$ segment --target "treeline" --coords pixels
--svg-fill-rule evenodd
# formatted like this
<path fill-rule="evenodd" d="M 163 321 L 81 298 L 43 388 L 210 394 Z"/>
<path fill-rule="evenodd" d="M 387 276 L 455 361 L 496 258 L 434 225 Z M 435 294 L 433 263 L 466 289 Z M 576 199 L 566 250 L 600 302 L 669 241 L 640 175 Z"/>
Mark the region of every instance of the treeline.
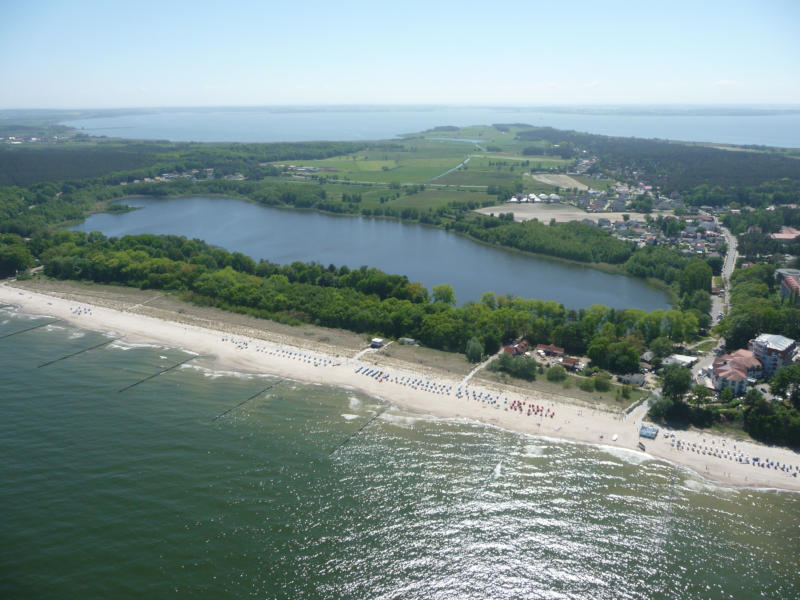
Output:
<path fill-rule="evenodd" d="M 560 223 L 546 225 L 535 220 L 518 223 L 486 216 L 480 216 L 471 220 L 458 221 L 452 225 L 452 229 L 466 234 L 486 243 L 583 262 L 622 264 L 634 254 L 635 244 L 624 242 L 595 227 L 578 222 Z"/>
<path fill-rule="evenodd" d="M 0 234 L 0 278 L 4 278 L 15 275 L 21 271 L 23 272 L 35 264 L 33 256 L 24 241 L 22 237 L 12 234 Z"/>
<path fill-rule="evenodd" d="M 756 260 L 762 257 L 778 254 L 787 254 L 796 255 L 800 254 L 800 239 L 782 241 L 771 238 L 770 234 L 779 231 L 782 226 L 800 227 L 800 210 L 784 206 L 769 210 L 744 211 L 739 214 L 726 214 L 722 221 L 733 233 L 738 234 L 738 250 L 741 256 Z"/>
<path fill-rule="evenodd" d="M 731 278 L 731 310 L 718 327 L 718 332 L 726 339 L 726 348 L 730 351 L 746 347 L 748 341 L 761 333 L 777 333 L 795 339 L 800 339 L 800 311 L 791 304 L 782 301 L 777 294 L 778 283 L 774 276 L 776 266 L 769 264 L 758 264 L 749 267 L 736 269 Z"/>
<path fill-rule="evenodd" d="M 749 195 L 768 194 L 779 194 L 778 203 L 787 191 L 795 197 L 800 189 L 800 162 L 793 158 L 772 152 L 735 152 L 697 145 L 660 140 L 613 137 L 547 128 L 533 128 L 517 133 L 517 139 L 524 141 L 546 140 L 552 144 L 565 147 L 574 146 L 598 157 L 600 169 L 631 175 L 636 172 L 639 179 L 645 180 L 667 192 L 678 191 L 692 194 L 691 204 L 726 204 L 732 200 L 743 200 L 749 204 Z M 759 187 L 767 182 L 776 182 L 786 178 L 788 187 L 772 184 L 771 191 Z"/>
<path fill-rule="evenodd" d="M 749 340 L 762 333 L 777 333 L 793 339 L 800 339 L 800 311 L 792 304 L 781 300 L 777 292 L 778 283 L 775 277 L 775 266 L 770 264 L 759 264 L 735 270 L 731 278 L 731 310 L 716 329 L 725 337 L 727 351 L 746 348 Z M 748 391 L 741 406 L 735 409 L 741 413 L 744 428 L 754 437 L 766 442 L 785 444 L 800 447 L 800 367 L 796 364 L 779 369 L 770 383 L 772 393 L 788 397 L 788 402 L 768 402 L 754 388 Z"/>
<path fill-rule="evenodd" d="M 108 145 L 100 144 L 90 146 L 76 145 L 42 145 L 0 146 L 0 185 L 25 186 L 41 182 L 75 180 L 98 177 L 113 172 L 133 170 L 151 166 L 157 163 L 159 149 L 157 145 L 133 143 Z"/>
<path fill-rule="evenodd" d="M 264 169 L 260 164 L 278 161 L 322 159 L 347 154 L 369 148 L 384 150 L 396 150 L 402 147 L 394 142 L 309 142 L 253 144 L 233 143 L 200 143 L 154 142 L 96 139 L 83 143 L 75 143 L 9 146 L 0 147 L 0 185 L 25 186 L 36 183 L 98 179 L 98 182 L 114 184 L 139 178 L 156 176 L 166 172 L 213 168 L 218 175 L 226 175 L 238 172 L 252 176 L 263 176 Z"/>
<path fill-rule="evenodd" d="M 623 373 L 637 369 L 639 355 L 650 344 L 670 345 L 694 338 L 698 330 L 697 318 L 690 312 L 657 310 L 650 313 L 638 309 L 616 310 L 598 305 L 578 311 L 566 311 L 560 303 L 485 295 L 481 302 L 454 307 L 444 295 L 429 296 L 426 288 L 402 276 L 385 274 L 375 269 L 354 269 L 298 263 L 280 266 L 264 261 L 258 263 L 239 253 L 230 253 L 198 241 L 175 236 L 145 235 L 106 239 L 102 234 L 63 231 L 42 234 L 30 241 L 30 249 L 40 258 L 48 275 L 59 278 L 121 284 L 143 288 L 180 290 L 195 302 L 289 323 L 304 322 L 390 337 L 412 337 L 433 348 L 464 353 L 469 339 L 476 338 L 487 354 L 495 352 L 502 342 L 524 336 L 533 343 L 556 343 L 574 354 L 588 354 L 602 366 Z"/>
<path fill-rule="evenodd" d="M 734 234 L 743 234 L 752 226 L 759 227 L 764 234 L 778 232 L 781 226 L 791 226 L 796 227 L 800 226 L 800 209 L 784 206 L 779 206 L 772 210 L 765 210 L 743 211 L 737 214 L 731 213 L 725 214 L 721 222 Z"/>

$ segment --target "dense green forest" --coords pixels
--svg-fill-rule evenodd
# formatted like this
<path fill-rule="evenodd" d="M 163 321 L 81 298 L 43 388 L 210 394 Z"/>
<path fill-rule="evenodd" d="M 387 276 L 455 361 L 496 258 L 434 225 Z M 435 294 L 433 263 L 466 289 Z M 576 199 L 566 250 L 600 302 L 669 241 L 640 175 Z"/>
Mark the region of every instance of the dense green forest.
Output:
<path fill-rule="evenodd" d="M 483 302 L 456 307 L 436 295 L 430 298 L 426 289 L 403 276 L 389 275 L 366 267 L 356 270 L 340 267 L 298 263 L 281 266 L 264 261 L 258 263 L 239 253 L 229 253 L 201 242 L 180 237 L 146 235 L 109 239 L 96 232 L 89 234 L 61 231 L 39 235 L 30 244 L 49 276 L 147 288 L 181 290 L 192 301 L 290 323 L 305 322 L 391 337 L 413 337 L 434 348 L 464 353 L 470 338 L 478 339 L 487 353 L 496 351 L 501 342 L 525 336 L 533 343 L 555 343 L 578 355 L 587 353 L 602 367 L 625 373 L 638 368 L 638 355 L 654 340 L 667 340 L 670 345 L 694 338 L 699 323 L 692 311 L 658 310 L 650 313 L 637 309 L 618 311 L 598 305 L 581 311 L 567 311 L 558 303 L 485 295 Z"/>
<path fill-rule="evenodd" d="M 687 195 L 691 204 L 724 205 L 733 200 L 746 204 L 758 204 L 767 195 L 776 203 L 788 202 L 800 192 L 800 160 L 776 152 L 762 151 L 758 152 L 732 151 L 699 145 L 659 140 L 603 136 L 548 128 L 532 128 L 518 132 L 517 138 L 524 141 L 545 140 L 559 148 L 554 149 L 562 157 L 575 156 L 580 149 L 599 158 L 597 169 L 616 173 L 625 178 L 637 178 L 660 188 L 666 193 L 677 192 Z"/>
<path fill-rule="evenodd" d="M 635 244 L 618 240 L 605 231 L 577 222 L 547 225 L 534 221 L 520 222 L 470 213 L 478 204 L 459 203 L 432 209 L 382 207 L 378 209 L 362 208 L 356 197 L 331 198 L 322 185 L 310 183 L 294 183 L 273 179 L 254 181 L 239 181 L 222 179 L 200 180 L 177 179 L 169 182 L 136 183 L 124 186 L 85 182 L 59 184 L 42 182 L 25 188 L 13 187 L 0 188 L 0 231 L 28 236 L 50 225 L 81 218 L 99 202 L 106 202 L 128 195 L 142 195 L 160 197 L 196 194 L 221 194 L 248 199 L 265 205 L 312 209 L 341 214 L 389 217 L 436 226 L 461 233 L 483 242 L 535 253 L 589 263 L 604 263 L 620 265 L 628 274 L 638 277 L 659 279 L 675 286 L 676 292 L 684 293 L 677 287 L 678 275 L 693 260 L 685 258 L 675 251 L 667 248 L 636 248 Z"/>
<path fill-rule="evenodd" d="M 256 144 L 234 143 L 186 143 L 147 141 L 106 140 L 82 136 L 83 142 L 73 140 L 57 144 L 14 146 L 0 145 L 0 185 L 26 186 L 34 183 L 64 181 L 72 182 L 94 178 L 112 184 L 144 177 L 153 177 L 165 172 L 213 168 L 219 176 L 239 172 L 249 177 L 261 177 L 270 170 L 260 164 L 277 161 L 320 159 L 356 152 L 369 147 L 375 149 L 398 149 L 394 143 L 332 142 L 307 142 Z"/>

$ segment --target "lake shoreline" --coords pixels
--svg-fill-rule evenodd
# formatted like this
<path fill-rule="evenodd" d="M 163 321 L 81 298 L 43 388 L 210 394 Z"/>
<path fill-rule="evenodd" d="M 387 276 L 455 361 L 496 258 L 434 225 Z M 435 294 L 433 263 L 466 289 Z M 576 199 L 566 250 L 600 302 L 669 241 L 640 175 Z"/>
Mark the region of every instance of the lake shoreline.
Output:
<path fill-rule="evenodd" d="M 545 264 L 560 265 L 577 269 L 584 269 L 606 275 L 624 277 L 635 285 L 641 284 L 645 287 L 664 295 L 665 308 L 675 308 L 677 304 L 676 293 L 666 283 L 650 278 L 641 278 L 628 274 L 621 266 L 607 263 L 585 263 L 562 257 L 536 253 L 483 241 L 464 233 L 448 229 L 444 227 L 382 215 L 368 216 L 352 213 L 337 213 L 311 208 L 300 208 L 283 205 L 266 205 L 246 196 L 234 193 L 219 194 L 199 192 L 190 194 L 185 193 L 160 196 L 133 194 L 116 199 L 111 203 L 118 203 L 137 199 L 154 202 L 204 198 L 224 200 L 228 199 L 240 201 L 265 210 L 276 209 L 292 214 L 314 214 L 334 218 L 372 220 L 379 222 L 399 223 L 410 227 L 417 226 L 433 231 L 440 231 L 479 246 L 496 250 L 526 259 L 541 261 Z M 554 300 L 568 308 L 586 308 L 593 304 L 603 304 L 603 302 L 590 302 L 584 306 L 568 306 L 562 301 L 552 298 L 514 294 L 525 298 L 549 301 Z M 113 214 L 103 207 L 99 207 L 79 223 L 68 223 L 72 227 L 78 227 L 85 224 L 90 215 Z M 389 269 L 370 263 L 369 267 L 376 267 L 387 273 L 408 276 L 411 282 L 416 278 L 399 269 Z M 460 303 L 480 300 L 477 296 Z M 431 285 L 442 283 L 452 284 L 452 281 L 440 281 Z M 482 292 L 491 291 L 502 294 L 496 290 L 486 289 Z M 619 305 L 617 309 L 628 308 Z M 642 308 L 647 311 L 655 308 Z M 236 251 L 235 247 L 228 251 Z M 255 260 L 259 260 L 255 256 L 251 256 Z M 218 245 L 205 239 L 213 245 Z M 137 212 L 133 210 L 125 213 Z M 357 268 L 354 264 L 351 268 Z"/>
<path fill-rule="evenodd" d="M 215 364 L 243 372 L 269 374 L 307 383 L 354 389 L 405 409 L 442 418 L 461 418 L 528 435 L 542 436 L 601 447 L 606 446 L 638 453 L 639 430 L 644 410 L 635 410 L 628 416 L 576 405 L 555 394 L 521 392 L 512 386 L 469 384 L 469 399 L 455 395 L 461 380 L 453 374 L 399 360 L 380 360 L 380 350 L 361 350 L 257 330 L 245 331 L 223 322 L 194 324 L 188 320 L 173 320 L 164 312 L 157 317 L 130 310 L 117 310 L 94 303 L 89 295 L 84 302 L 63 298 L 53 292 L 32 291 L 8 282 L 0 285 L 0 301 L 19 306 L 24 313 L 53 316 L 83 329 L 105 332 L 113 331 L 129 341 L 150 343 L 214 357 Z M 725 486 L 800 491 L 800 480 L 781 471 L 742 464 L 719 456 L 735 450 L 751 456 L 769 457 L 776 462 L 794 465 L 800 464 L 800 455 L 788 449 L 768 447 L 752 441 L 738 441 L 707 432 L 690 430 L 672 433 L 687 445 L 693 444 L 704 449 L 691 452 L 677 450 L 663 431 L 656 440 L 644 440 L 648 457 L 664 460 L 690 470 L 703 478 Z M 389 374 L 385 377 L 364 376 L 364 370 L 374 370 Z M 520 410 L 503 410 L 508 406 L 519 402 Z"/>

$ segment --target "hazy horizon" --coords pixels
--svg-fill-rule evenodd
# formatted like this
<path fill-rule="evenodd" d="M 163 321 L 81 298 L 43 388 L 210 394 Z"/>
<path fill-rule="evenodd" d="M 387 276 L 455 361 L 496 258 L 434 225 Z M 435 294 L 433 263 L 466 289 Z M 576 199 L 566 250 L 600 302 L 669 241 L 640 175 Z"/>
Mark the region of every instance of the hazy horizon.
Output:
<path fill-rule="evenodd" d="M 160 3 L 152 0 L 126 5 L 96 1 L 33 0 L 0 5 L 0 74 L 0 106 L 18 109 L 81 109 L 354 105 L 466 105 L 471 106 L 800 104 L 800 40 L 795 32 L 800 19 L 800 3 L 784 0 L 764 2 L 677 2 L 656 6 L 613 1 L 600 4 L 578 1 L 565 6 L 516 0 L 493 5 L 491 10 L 466 2 L 407 2 L 400 5 L 383 5 L 362 1 L 272 6 L 249 0 L 222 5 L 206 0 Z"/>

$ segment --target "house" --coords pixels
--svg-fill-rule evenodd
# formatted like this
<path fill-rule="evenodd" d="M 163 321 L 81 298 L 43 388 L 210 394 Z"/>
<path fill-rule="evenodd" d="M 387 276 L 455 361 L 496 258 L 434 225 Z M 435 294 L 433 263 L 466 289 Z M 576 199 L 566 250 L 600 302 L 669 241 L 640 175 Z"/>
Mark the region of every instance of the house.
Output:
<path fill-rule="evenodd" d="M 785 277 L 781 280 L 780 293 L 781 298 L 785 300 L 789 299 L 791 303 L 797 304 L 800 297 L 800 283 L 796 277 L 790 275 Z"/>
<path fill-rule="evenodd" d="M 543 353 L 548 356 L 563 356 L 564 352 L 564 348 L 558 347 L 551 344 L 547 345 L 541 344 L 536 345 L 536 351 Z"/>
<path fill-rule="evenodd" d="M 617 198 L 611 202 L 611 210 L 614 212 L 621 212 L 625 210 L 626 206 L 626 201 L 621 198 Z"/>
<path fill-rule="evenodd" d="M 748 380 L 753 381 L 761 377 L 763 369 L 761 362 L 757 359 L 752 351 L 741 349 L 730 354 L 726 354 L 714 360 L 711 370 L 711 380 L 715 390 L 720 391 L 726 387 L 730 388 L 735 396 L 745 393 Z"/>
<path fill-rule="evenodd" d="M 504 352 L 510 354 L 514 356 L 520 355 L 524 355 L 529 348 L 529 344 L 527 340 L 523 340 L 516 344 L 504 346 Z"/>
<path fill-rule="evenodd" d="M 639 373 L 633 374 L 621 375 L 617 377 L 618 381 L 626 385 L 630 385 L 640 387 L 645 384 L 645 376 Z"/>
<path fill-rule="evenodd" d="M 663 365 L 678 364 L 688 368 L 695 364 L 698 360 L 698 358 L 693 356 L 681 355 L 677 354 L 673 354 L 663 360 Z"/>
<path fill-rule="evenodd" d="M 779 335 L 771 334 L 761 334 L 756 338 L 749 341 L 748 348 L 761 363 L 763 366 L 763 377 L 770 378 L 780 367 L 791 364 L 793 355 L 797 346 L 795 340 Z"/>
<path fill-rule="evenodd" d="M 655 354 L 651 351 L 645 351 L 640 357 L 641 362 L 651 363 L 655 357 Z"/>
<path fill-rule="evenodd" d="M 581 371 L 585 366 L 578 357 L 573 357 L 563 356 L 560 361 L 561 365 L 566 369 L 572 371 Z"/>
<path fill-rule="evenodd" d="M 794 239 L 800 236 L 800 231 L 792 227 L 782 226 L 780 232 L 776 233 L 770 234 L 770 238 L 785 243 Z"/>

